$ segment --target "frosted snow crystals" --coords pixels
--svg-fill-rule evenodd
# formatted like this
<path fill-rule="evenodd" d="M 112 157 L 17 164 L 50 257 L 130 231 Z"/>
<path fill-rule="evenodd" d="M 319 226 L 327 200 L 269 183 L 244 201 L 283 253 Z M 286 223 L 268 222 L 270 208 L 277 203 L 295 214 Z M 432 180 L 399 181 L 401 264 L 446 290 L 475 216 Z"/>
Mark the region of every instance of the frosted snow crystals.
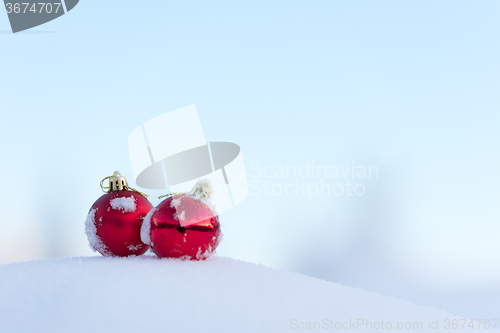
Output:
<path fill-rule="evenodd" d="M 202 260 L 207 258 L 213 254 L 214 250 L 211 245 L 206 249 L 206 251 L 202 253 L 202 250 L 200 246 L 198 249 L 198 251 L 196 255 L 196 259 L 198 260 Z"/>
<path fill-rule="evenodd" d="M 180 221 L 184 221 L 185 219 L 185 211 L 182 211 L 181 214 L 174 213 L 173 218 Z"/>
<path fill-rule="evenodd" d="M 134 212 L 136 209 L 136 202 L 134 197 L 119 197 L 111 200 L 110 203 L 113 209 L 118 210 L 122 210 L 123 213 L 128 212 Z"/>
<path fill-rule="evenodd" d="M 129 244 L 128 249 L 132 251 L 136 251 L 142 248 L 142 244 L 137 244 L 139 245 L 130 245 Z"/>
<path fill-rule="evenodd" d="M 107 248 L 104 244 L 101 239 L 97 234 L 97 229 L 95 223 L 95 217 L 96 209 L 91 209 L 85 221 L 85 232 L 87 236 L 89 243 L 90 248 L 95 252 L 99 251 L 98 252 L 102 254 L 110 254 Z"/>
<path fill-rule="evenodd" d="M 146 216 L 143 221 L 141 228 L 141 239 L 143 243 L 150 245 L 152 245 L 152 243 L 150 237 L 151 220 L 152 216 L 156 209 L 154 207 Z"/>
<path fill-rule="evenodd" d="M 181 199 L 180 198 L 178 199 L 172 199 L 170 206 L 171 208 L 175 208 L 174 207 L 177 209 L 179 208 L 181 203 Z"/>

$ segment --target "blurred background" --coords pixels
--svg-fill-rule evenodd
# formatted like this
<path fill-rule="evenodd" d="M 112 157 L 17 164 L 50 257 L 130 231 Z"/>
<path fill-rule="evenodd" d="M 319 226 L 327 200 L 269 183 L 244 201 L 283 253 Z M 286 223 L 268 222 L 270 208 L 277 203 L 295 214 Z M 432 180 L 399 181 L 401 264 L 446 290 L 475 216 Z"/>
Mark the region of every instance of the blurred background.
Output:
<path fill-rule="evenodd" d="M 68 256 L 92 256 L 82 225 L 90 206 L 102 194 L 98 181 L 119 169 L 134 187 L 127 142 L 130 131 L 154 116 L 195 103 L 208 141 L 228 141 L 241 145 L 251 191 L 245 202 L 221 216 L 224 238 L 217 254 L 291 271 L 386 295 L 471 318 L 498 318 L 500 306 L 500 148 L 500 1 L 253 1 L 245 3 L 192 1 L 104 2 L 84 0 L 67 15 L 26 32 L 11 34 L 7 14 L 0 14 L 0 141 L 0 211 L 0 263 Z M 314 167 L 340 168 L 376 166 L 378 174 L 364 178 L 340 173 L 339 177 L 279 175 L 280 168 Z M 292 196 L 278 191 L 288 184 L 332 184 L 363 184 L 363 195 L 307 194 L 297 190 Z M 274 187 L 274 193 L 266 195 L 264 181 Z M 153 205 L 159 202 L 154 196 L 165 194 L 150 190 Z"/>

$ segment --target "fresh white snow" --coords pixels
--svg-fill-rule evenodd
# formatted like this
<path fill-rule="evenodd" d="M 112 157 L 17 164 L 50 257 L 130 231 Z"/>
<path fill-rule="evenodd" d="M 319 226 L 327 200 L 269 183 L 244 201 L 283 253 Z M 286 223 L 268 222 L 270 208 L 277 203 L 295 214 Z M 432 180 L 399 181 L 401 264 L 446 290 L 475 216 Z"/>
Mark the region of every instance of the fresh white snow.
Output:
<path fill-rule="evenodd" d="M 101 239 L 97 234 L 97 231 L 95 223 L 95 217 L 96 209 L 91 209 L 87 216 L 84 224 L 85 226 L 85 231 L 87 238 L 89 242 L 89 247 L 95 252 L 99 251 L 101 253 L 108 253 L 107 247 L 104 244 Z"/>
<path fill-rule="evenodd" d="M 141 244 L 137 245 L 129 245 L 127 248 L 132 251 L 136 251 L 142 248 L 143 245 Z"/>
<path fill-rule="evenodd" d="M 136 209 L 136 202 L 134 197 L 119 197 L 111 200 L 110 203 L 113 209 L 120 210 L 121 210 L 125 213 L 126 212 L 134 212 Z"/>
<path fill-rule="evenodd" d="M 182 211 L 180 214 L 176 213 L 174 213 L 174 219 L 181 221 L 181 222 L 185 220 L 185 211 Z"/>
<path fill-rule="evenodd" d="M 179 198 L 173 198 L 170 204 L 171 209 L 172 208 L 179 209 L 181 203 L 181 199 Z"/>
<path fill-rule="evenodd" d="M 115 258 L 98 256 L 42 260 L 0 265 L 0 332 L 74 333 L 85 332 L 99 333 L 156 332 L 239 332 L 283 332 L 312 331 L 305 328 L 308 322 L 333 325 L 334 329 L 319 329 L 315 331 L 335 331 L 335 323 L 350 326 L 350 322 L 361 320 L 376 323 L 392 324 L 422 322 L 422 330 L 396 330 L 412 332 L 419 331 L 450 332 L 444 328 L 446 319 L 460 319 L 444 312 L 412 304 L 392 298 L 293 273 L 275 270 L 258 265 L 222 257 L 213 256 L 202 262 L 158 258 L 150 256 Z M 429 321 L 438 321 L 439 329 L 428 330 Z M 355 329 L 351 327 L 339 331 L 367 331 L 362 325 Z M 372 328 L 377 332 L 394 330 L 385 330 Z M 304 329 L 299 329 L 300 322 L 304 325 Z"/>
<path fill-rule="evenodd" d="M 151 223 L 151 219 L 153 214 L 156 210 L 156 208 L 152 208 L 149 213 L 145 217 L 141 226 L 141 233 L 140 235 L 142 242 L 148 245 L 151 245 L 150 233 Z"/>

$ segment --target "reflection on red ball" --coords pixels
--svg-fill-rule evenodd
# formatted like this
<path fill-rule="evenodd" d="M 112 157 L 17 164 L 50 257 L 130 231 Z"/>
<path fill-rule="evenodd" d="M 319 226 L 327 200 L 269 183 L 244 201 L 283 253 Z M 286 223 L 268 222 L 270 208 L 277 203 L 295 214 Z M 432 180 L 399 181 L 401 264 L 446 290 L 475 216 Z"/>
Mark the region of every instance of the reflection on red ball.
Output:
<path fill-rule="evenodd" d="M 106 256 L 118 256 L 123 257 L 133 255 L 142 255 L 148 250 L 149 246 L 141 241 L 140 232 L 143 221 L 145 217 L 153 207 L 147 199 L 138 193 L 128 190 L 120 190 L 104 194 L 93 204 L 91 208 L 85 224 L 87 234 L 91 248 Z"/>
<path fill-rule="evenodd" d="M 168 198 L 159 204 L 151 216 L 150 233 L 150 242 L 152 251 L 160 258 L 178 258 L 194 260 L 203 260 L 210 256 L 215 250 L 221 238 L 221 232 L 218 218 L 208 206 L 201 201 L 196 199 L 189 195 L 178 195 Z"/>

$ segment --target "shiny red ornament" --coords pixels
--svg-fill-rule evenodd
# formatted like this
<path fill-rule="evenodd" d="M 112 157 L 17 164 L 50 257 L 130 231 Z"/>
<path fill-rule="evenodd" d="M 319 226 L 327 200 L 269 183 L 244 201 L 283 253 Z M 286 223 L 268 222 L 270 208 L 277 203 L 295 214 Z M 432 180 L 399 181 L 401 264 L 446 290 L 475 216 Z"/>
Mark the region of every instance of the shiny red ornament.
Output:
<path fill-rule="evenodd" d="M 144 219 L 153 207 L 146 197 L 138 193 L 128 189 L 125 184 L 126 189 L 119 190 L 110 185 L 110 192 L 105 194 L 98 199 L 91 207 L 85 223 L 85 228 L 91 248 L 105 256 L 117 256 L 122 257 L 134 255 L 142 255 L 149 249 L 148 245 L 143 243 L 140 236 L 141 227 Z"/>
<path fill-rule="evenodd" d="M 146 220 L 142 231 L 143 237 L 151 245 L 151 249 L 159 258 L 178 258 L 194 260 L 204 260 L 214 253 L 222 237 L 219 220 L 211 208 L 201 200 L 187 194 L 183 194 L 170 197 L 159 204 L 150 214 Z"/>

